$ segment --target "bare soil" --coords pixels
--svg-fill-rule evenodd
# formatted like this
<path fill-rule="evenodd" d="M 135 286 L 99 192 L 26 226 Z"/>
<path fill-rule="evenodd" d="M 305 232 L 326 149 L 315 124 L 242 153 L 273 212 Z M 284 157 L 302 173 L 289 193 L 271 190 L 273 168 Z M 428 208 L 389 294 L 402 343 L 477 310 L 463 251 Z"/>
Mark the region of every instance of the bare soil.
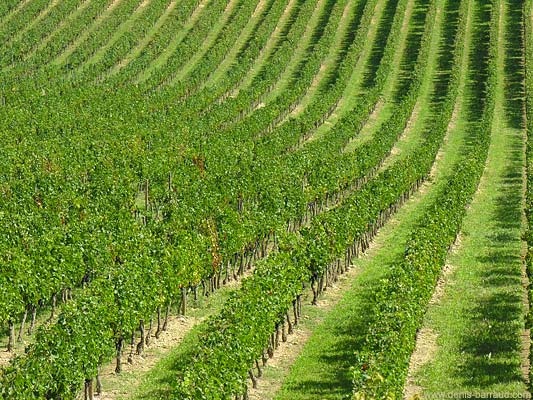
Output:
<path fill-rule="evenodd" d="M 163 331 L 158 339 L 153 338 L 149 347 L 146 347 L 144 353 L 140 356 L 134 355 L 132 364 L 127 363 L 127 357 L 129 350 L 129 345 L 125 345 L 125 351 L 123 357 L 124 362 L 122 366 L 124 374 L 135 372 L 146 372 L 153 368 L 157 362 L 161 359 L 160 352 L 166 352 L 179 345 L 185 336 L 194 326 L 203 320 L 199 318 L 189 317 L 170 317 L 166 331 Z M 115 400 L 126 397 L 133 392 L 141 383 L 139 379 L 130 380 L 127 385 L 121 384 L 122 376 L 114 372 L 116 359 L 110 364 L 106 365 L 101 372 L 101 378 L 104 392 L 98 398 L 101 400 Z M 105 388 L 110 386 L 121 389 L 114 389 L 107 392 Z"/>

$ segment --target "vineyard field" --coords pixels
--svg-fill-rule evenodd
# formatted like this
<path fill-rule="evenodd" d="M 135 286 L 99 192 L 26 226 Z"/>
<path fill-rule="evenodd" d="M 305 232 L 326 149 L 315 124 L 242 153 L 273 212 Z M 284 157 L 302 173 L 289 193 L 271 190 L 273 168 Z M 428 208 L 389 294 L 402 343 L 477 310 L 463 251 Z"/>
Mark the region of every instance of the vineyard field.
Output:
<path fill-rule="evenodd" d="M 533 0 L 2 0 L 0 10 L 0 400 L 410 400 L 464 398 L 532 398 L 533 394 L 533 151 Z"/>

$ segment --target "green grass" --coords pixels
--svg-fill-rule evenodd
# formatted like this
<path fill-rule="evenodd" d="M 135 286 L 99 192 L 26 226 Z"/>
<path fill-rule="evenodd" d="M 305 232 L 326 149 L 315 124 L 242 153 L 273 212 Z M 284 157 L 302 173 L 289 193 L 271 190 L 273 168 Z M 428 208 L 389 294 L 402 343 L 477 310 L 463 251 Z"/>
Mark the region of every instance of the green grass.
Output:
<path fill-rule="evenodd" d="M 430 390 L 454 389 L 459 390 L 487 389 L 496 390 L 510 389 L 522 391 L 523 387 L 520 370 L 520 335 L 523 325 L 521 271 L 520 210 L 522 198 L 521 175 L 522 158 L 521 153 L 521 132 L 508 127 L 495 132 L 488 170 L 464 223 L 463 240 L 456 253 L 450 255 L 449 264 L 457 269 L 449 280 L 445 296 L 441 303 L 429 309 L 426 325 L 437 332 L 439 351 L 435 360 L 424 369 L 422 384 Z"/>
<path fill-rule="evenodd" d="M 322 295 L 318 302 L 318 306 L 311 305 L 312 293 L 309 291 L 305 292 L 302 302 L 302 317 L 294 331 L 297 336 L 294 342 L 295 348 L 292 343 L 285 346 L 289 355 L 282 358 L 274 365 L 270 363 L 264 368 L 262 377 L 259 381 L 259 397 L 263 400 L 272 400 L 279 389 L 281 383 L 285 381 L 290 371 L 290 367 L 297 352 L 305 343 L 306 337 L 324 323 L 324 319 L 328 316 L 332 309 L 337 303 L 343 292 L 351 286 L 351 280 L 353 276 L 359 273 L 359 269 L 352 269 L 352 271 L 340 277 L 333 288 L 328 288 Z"/>
<path fill-rule="evenodd" d="M 425 392 L 496 392 L 523 393 L 525 389 L 521 368 L 522 334 L 524 325 L 522 304 L 524 292 L 521 281 L 522 265 L 522 224 L 524 156 L 524 131 L 518 122 L 507 114 L 506 107 L 509 100 L 505 88 L 504 43 L 500 40 L 498 67 L 500 79 L 496 94 L 496 108 L 492 133 L 492 140 L 485 172 L 476 195 L 464 220 L 461 241 L 456 250 L 450 254 L 448 261 L 453 271 L 447 280 L 443 297 L 440 301 L 429 307 L 424 326 L 438 334 L 437 344 L 438 349 L 434 360 L 424 366 L 418 375 L 419 381 Z"/>

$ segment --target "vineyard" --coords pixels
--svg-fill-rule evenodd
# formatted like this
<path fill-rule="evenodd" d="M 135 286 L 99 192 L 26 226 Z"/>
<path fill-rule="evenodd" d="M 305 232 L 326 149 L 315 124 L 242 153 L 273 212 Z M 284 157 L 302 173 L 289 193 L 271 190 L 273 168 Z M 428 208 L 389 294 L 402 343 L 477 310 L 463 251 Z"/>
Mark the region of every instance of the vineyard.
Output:
<path fill-rule="evenodd" d="M 533 0 L 1 0 L 0 9 L 0 399 L 334 400 L 398 400 L 462 398 L 532 398 L 533 331 L 533 287 L 528 283 L 533 274 L 533 69 Z"/>

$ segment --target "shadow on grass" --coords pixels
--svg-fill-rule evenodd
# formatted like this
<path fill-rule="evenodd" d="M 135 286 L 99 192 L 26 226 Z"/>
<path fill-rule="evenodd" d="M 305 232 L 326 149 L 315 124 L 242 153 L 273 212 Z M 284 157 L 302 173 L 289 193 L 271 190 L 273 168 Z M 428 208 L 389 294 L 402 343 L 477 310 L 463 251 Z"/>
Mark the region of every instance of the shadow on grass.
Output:
<path fill-rule="evenodd" d="M 506 77 L 505 92 L 507 101 L 505 105 L 506 116 L 507 120 L 511 127 L 518 129 L 524 129 L 524 99 L 525 93 L 523 80 L 524 78 L 523 51 L 524 47 L 522 31 L 523 31 L 523 23 L 522 19 L 523 9 L 523 0 L 508 0 L 506 3 L 508 14 L 505 22 L 507 27 L 505 35 L 506 44 L 505 53 L 505 73 Z"/>
<path fill-rule="evenodd" d="M 331 71 L 326 73 L 326 77 L 324 79 L 324 88 L 335 84 L 335 82 L 339 77 L 340 68 L 342 64 L 341 60 L 344 60 L 350 48 L 353 44 L 358 28 L 360 24 L 365 6 L 366 2 L 359 2 L 356 6 L 353 16 L 348 25 L 348 28 L 341 42 L 341 47 L 337 55 L 337 61 L 331 70 Z"/>
<path fill-rule="evenodd" d="M 400 70 L 398 74 L 396 85 L 393 94 L 394 101 L 401 101 L 402 98 L 407 95 L 410 85 L 413 80 L 413 76 L 412 72 L 416 63 L 424 30 L 427 12 L 429 7 L 429 2 L 416 2 L 409 24 L 409 32 L 406 39 L 406 44 L 400 64 Z"/>
<path fill-rule="evenodd" d="M 329 314 L 323 324 L 316 329 L 293 368 L 291 376 L 285 383 L 280 394 L 276 399 L 336 399 L 345 398 L 352 393 L 352 383 L 350 368 L 355 362 L 354 352 L 362 347 L 370 323 L 374 320 L 372 295 L 379 283 L 379 279 L 374 279 L 370 282 L 364 282 L 361 287 L 353 288 Z"/>
<path fill-rule="evenodd" d="M 471 312 L 470 329 L 464 333 L 462 351 L 465 355 L 465 362 L 458 370 L 457 375 L 467 387 L 478 388 L 486 388 L 492 385 L 524 382 L 521 371 L 521 332 L 523 316 L 521 278 L 521 259 L 519 245 L 510 245 L 520 241 L 522 192 L 521 179 L 518 179 L 522 159 L 511 157 L 509 172 L 502 177 L 503 192 L 496 197 L 496 208 L 493 214 L 491 225 L 496 231 L 488 235 L 491 243 L 487 253 L 476 257 L 477 262 L 481 263 L 485 269 L 480 274 L 479 298 L 476 305 Z"/>
<path fill-rule="evenodd" d="M 516 218 L 516 214 L 520 215 L 520 185 L 513 184 L 506 188 L 505 194 L 497 197 L 497 209 L 494 215 L 496 229 L 505 230 L 489 236 L 492 242 L 487 254 L 476 258 L 485 268 L 480 274 L 480 295 L 476 305 L 471 312 L 470 329 L 465 333 L 461 350 L 465 355 L 465 363 L 458 370 L 458 376 L 466 386 L 474 388 L 487 388 L 493 385 L 523 382 L 520 367 L 521 361 L 520 356 L 522 344 L 520 334 L 523 316 L 521 282 L 520 255 L 510 244 L 519 240 L 520 218 Z"/>
<path fill-rule="evenodd" d="M 376 33 L 375 39 L 371 49 L 370 54 L 363 76 L 362 87 L 367 90 L 375 84 L 376 74 L 385 51 L 387 40 L 391 30 L 398 2 L 398 0 L 389 0 L 384 9 Z"/>
<path fill-rule="evenodd" d="M 506 137 L 506 152 L 498 157 L 505 157 L 506 170 L 492 190 L 499 186 L 503 190 L 495 196 L 495 209 L 491 216 L 492 220 L 488 228 L 494 230 L 486 235 L 490 242 L 486 253 L 476 257 L 476 262 L 482 265 L 483 270 L 476 272 L 480 277 L 479 296 L 475 299 L 476 303 L 472 311 L 468 330 L 464 332 L 461 351 L 465 354 L 464 363 L 457 368 L 457 376 L 466 387 L 487 389 L 494 385 L 509 384 L 518 386 L 524 382 L 521 370 L 521 360 L 523 319 L 520 241 L 521 228 L 523 143 L 521 137 L 517 134 Z M 513 2 L 507 1 L 508 11 L 505 16 L 506 30 L 505 39 L 507 43 L 505 55 L 505 123 L 510 127 L 520 129 L 523 124 L 522 114 L 523 106 L 521 83 L 522 79 L 521 65 L 517 61 L 521 52 L 521 1 Z"/>
<path fill-rule="evenodd" d="M 493 385 L 510 383 L 523 381 L 520 366 L 520 358 L 521 342 L 519 332 L 522 313 L 521 302 L 521 293 L 513 293 L 499 288 L 496 293 L 492 293 L 483 297 L 472 311 L 472 316 L 469 331 L 465 333 L 461 350 L 465 355 L 465 362 L 458 370 L 457 375 L 466 387 L 479 388 L 488 388 Z M 495 282 L 491 282 L 493 287 L 498 287 Z"/>
<path fill-rule="evenodd" d="M 438 64 L 437 68 L 438 72 L 433 79 L 434 89 L 431 98 L 431 103 L 432 111 L 438 110 L 438 106 L 444 101 L 448 93 L 454 58 L 455 38 L 457 33 L 460 0 L 451 0 L 446 2 L 444 23 L 442 29 L 442 37 L 440 45 L 440 50 L 438 56 Z"/>

